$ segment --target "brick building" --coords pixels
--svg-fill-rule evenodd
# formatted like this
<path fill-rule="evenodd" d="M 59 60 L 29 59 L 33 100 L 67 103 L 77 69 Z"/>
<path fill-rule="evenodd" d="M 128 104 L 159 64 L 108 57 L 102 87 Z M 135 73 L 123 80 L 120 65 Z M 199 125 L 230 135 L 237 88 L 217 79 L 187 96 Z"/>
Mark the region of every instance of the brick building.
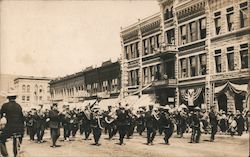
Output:
<path fill-rule="evenodd" d="M 144 19 L 140 20 L 134 24 L 122 29 L 120 34 L 123 52 L 122 53 L 122 92 L 124 97 L 131 95 L 139 95 L 150 94 L 155 100 L 161 104 L 173 104 L 178 105 L 183 103 L 191 107 L 198 106 L 209 109 L 211 105 L 215 105 L 219 110 L 230 111 L 241 110 L 246 107 L 249 95 L 249 54 L 248 50 L 249 44 L 249 2 L 245 0 L 182 0 L 158 0 L 160 12 Z"/>

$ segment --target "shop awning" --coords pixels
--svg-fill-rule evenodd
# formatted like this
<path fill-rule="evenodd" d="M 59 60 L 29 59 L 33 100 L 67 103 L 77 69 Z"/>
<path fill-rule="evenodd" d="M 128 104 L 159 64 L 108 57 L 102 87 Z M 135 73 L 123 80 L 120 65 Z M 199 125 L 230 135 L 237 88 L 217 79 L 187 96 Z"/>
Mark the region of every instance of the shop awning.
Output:
<path fill-rule="evenodd" d="M 154 95 L 150 94 L 144 94 L 138 99 L 137 97 L 137 101 L 135 101 L 132 105 L 135 110 L 136 110 L 141 107 L 148 107 L 150 105 L 155 105 L 153 106 L 157 107 L 160 105 L 154 102 L 156 101 L 156 100 Z"/>

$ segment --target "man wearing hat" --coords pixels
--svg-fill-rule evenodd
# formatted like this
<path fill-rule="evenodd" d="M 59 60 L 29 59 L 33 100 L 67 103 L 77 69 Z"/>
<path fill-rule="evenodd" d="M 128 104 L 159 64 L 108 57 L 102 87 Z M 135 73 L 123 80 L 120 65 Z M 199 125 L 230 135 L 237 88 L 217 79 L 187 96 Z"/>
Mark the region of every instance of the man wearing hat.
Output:
<path fill-rule="evenodd" d="M 52 146 L 50 147 L 55 148 L 57 146 L 56 143 L 56 142 L 60 135 L 60 131 L 59 128 L 60 130 L 59 123 L 60 121 L 59 112 L 57 108 L 57 104 L 53 104 L 50 111 L 49 112 L 49 117 L 50 121 L 49 124 L 51 135 L 52 142 Z"/>
<path fill-rule="evenodd" d="M 7 121 L 5 127 L 0 134 L 0 144 L 1 152 L 2 156 L 6 157 L 8 155 L 5 143 L 8 138 L 9 138 L 15 133 L 21 134 L 23 137 L 24 131 L 24 121 L 25 119 L 23 115 L 21 106 L 15 101 L 17 96 L 15 93 L 9 93 L 8 97 L 7 95 L 8 102 L 4 104 L 3 105 L 0 112 L 1 117 L 1 119 L 4 115 Z M 17 140 L 19 140 L 21 144 L 22 142 L 22 137 Z M 16 157 L 17 150 L 14 150 L 14 154 Z M 16 148 L 15 146 L 14 149 Z"/>
<path fill-rule="evenodd" d="M 200 122 L 201 122 L 200 119 L 200 109 L 199 107 L 195 107 L 194 110 L 193 114 L 191 116 L 191 124 L 192 132 L 191 139 L 190 143 L 199 143 L 200 135 L 201 135 Z"/>
<path fill-rule="evenodd" d="M 165 136 L 164 137 L 165 144 L 169 145 L 169 139 L 173 133 L 174 127 L 174 125 L 171 118 L 170 117 L 169 109 L 171 109 L 167 106 L 166 106 L 162 108 L 162 112 L 160 113 L 160 117 L 159 122 L 162 128 L 162 132 L 163 131 Z"/>
<path fill-rule="evenodd" d="M 215 135 L 217 131 L 218 123 L 218 118 L 215 112 L 215 107 L 213 107 L 215 106 L 211 107 L 211 111 L 209 113 L 209 120 L 211 127 L 211 133 L 210 142 L 213 142 L 215 139 Z"/>
<path fill-rule="evenodd" d="M 64 108 L 62 114 L 62 122 L 64 133 L 64 139 L 65 141 L 69 141 L 70 133 L 71 130 L 70 125 L 70 121 L 71 117 L 69 107 L 69 105 L 64 105 Z"/>
<path fill-rule="evenodd" d="M 244 119 L 242 113 L 238 110 L 236 111 L 236 115 L 237 129 L 238 134 L 240 137 L 243 133 L 245 126 L 244 127 L 245 123 L 244 125 Z"/>
<path fill-rule="evenodd" d="M 117 111 L 117 126 L 119 134 L 119 139 L 120 143 L 119 143 L 120 145 L 124 144 L 124 138 L 126 134 L 128 129 L 129 123 L 128 121 L 129 117 L 127 110 L 124 110 L 126 109 L 122 106 L 120 106 L 120 107 Z"/>
<path fill-rule="evenodd" d="M 151 144 L 152 146 L 154 138 L 156 134 L 157 126 L 157 121 L 158 119 L 156 113 L 153 109 L 154 109 L 153 106 L 154 105 L 149 105 L 149 109 L 146 113 L 145 115 L 145 119 L 147 131 L 147 145 Z"/>
<path fill-rule="evenodd" d="M 101 120 L 102 116 L 101 118 L 100 108 L 96 107 L 94 107 L 92 111 L 94 111 L 91 114 L 90 122 L 93 134 L 94 140 L 95 141 L 94 145 L 98 146 L 100 145 L 99 140 L 101 136 L 101 133 L 103 128 L 101 122 Z"/>

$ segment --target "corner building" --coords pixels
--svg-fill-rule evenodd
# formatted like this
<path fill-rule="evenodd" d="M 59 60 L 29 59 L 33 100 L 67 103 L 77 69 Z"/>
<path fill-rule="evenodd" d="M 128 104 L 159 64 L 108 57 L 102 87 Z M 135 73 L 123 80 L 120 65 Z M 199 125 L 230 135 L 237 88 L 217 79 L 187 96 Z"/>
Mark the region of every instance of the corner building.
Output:
<path fill-rule="evenodd" d="M 199 106 L 208 110 L 212 106 L 216 106 L 218 110 L 231 111 L 242 110 L 247 107 L 249 94 L 249 54 L 248 50 L 249 44 L 249 1 L 223 0 L 177 0 L 158 0 L 159 4 L 160 12 L 147 18 L 140 20 L 136 23 L 121 30 L 122 58 L 122 89 L 123 96 L 150 94 L 162 105 L 169 104 L 179 105 L 183 103 L 191 107 Z"/>

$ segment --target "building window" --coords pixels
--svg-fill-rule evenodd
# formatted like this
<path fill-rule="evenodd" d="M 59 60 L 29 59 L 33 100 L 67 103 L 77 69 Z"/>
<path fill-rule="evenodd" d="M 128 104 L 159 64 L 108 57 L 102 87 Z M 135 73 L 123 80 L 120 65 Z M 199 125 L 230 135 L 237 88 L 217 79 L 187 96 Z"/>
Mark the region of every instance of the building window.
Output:
<path fill-rule="evenodd" d="M 216 35 L 219 35 L 221 30 L 221 12 L 216 12 L 215 14 L 214 12 L 214 17 L 215 27 L 215 31 Z"/>
<path fill-rule="evenodd" d="M 206 54 L 201 54 L 200 56 L 199 54 L 200 66 L 200 75 L 205 75 L 206 73 Z"/>
<path fill-rule="evenodd" d="M 42 93 L 43 91 L 43 87 L 41 85 L 39 88 L 39 92 Z"/>
<path fill-rule="evenodd" d="M 30 96 L 27 96 L 26 99 L 28 101 L 30 101 Z"/>
<path fill-rule="evenodd" d="M 42 100 L 42 96 L 40 96 L 39 98 L 40 102 Z"/>
<path fill-rule="evenodd" d="M 228 69 L 229 71 L 233 71 L 235 66 L 234 63 L 234 47 L 228 47 L 227 50 L 227 55 Z"/>
<path fill-rule="evenodd" d="M 160 64 L 159 64 L 155 66 L 155 80 L 161 80 L 161 68 Z"/>
<path fill-rule="evenodd" d="M 139 53 L 139 49 L 138 42 L 135 44 L 136 56 L 138 58 L 140 54 Z"/>
<path fill-rule="evenodd" d="M 197 32 L 196 34 L 197 31 L 196 26 L 196 22 L 192 22 L 189 24 L 190 30 L 190 36 L 191 42 L 198 40 L 197 39 Z"/>
<path fill-rule="evenodd" d="M 166 33 L 167 41 L 168 44 L 175 44 L 174 33 L 174 29 L 170 29 L 172 30 L 168 30 Z"/>
<path fill-rule="evenodd" d="M 150 82 L 154 81 L 155 78 L 154 77 L 155 71 L 154 73 L 155 70 L 153 66 L 151 66 L 149 67 L 150 75 Z"/>
<path fill-rule="evenodd" d="M 124 50 L 125 48 L 125 56 L 127 60 L 129 59 L 128 46 L 125 46 Z"/>
<path fill-rule="evenodd" d="M 206 19 L 204 18 L 199 20 L 199 24 L 200 28 L 199 27 L 200 31 L 200 39 L 202 39 L 206 38 Z"/>
<path fill-rule="evenodd" d="M 190 76 L 192 77 L 197 75 L 197 71 L 196 68 L 197 70 L 196 65 L 196 57 L 192 56 L 194 57 L 190 57 Z"/>
<path fill-rule="evenodd" d="M 26 90 L 26 86 L 24 85 L 22 85 L 22 91 L 25 92 Z"/>
<path fill-rule="evenodd" d="M 187 76 L 187 63 L 185 58 L 180 60 L 181 66 L 181 78 L 186 78 Z"/>
<path fill-rule="evenodd" d="M 240 56 L 241 60 L 241 69 L 247 69 L 249 64 L 248 49 L 248 44 L 243 44 L 241 45 L 240 46 L 240 54 L 241 58 Z"/>
<path fill-rule="evenodd" d="M 149 53 L 153 53 L 153 52 L 155 48 L 155 36 L 151 37 L 150 37 L 149 41 L 150 39 L 150 48 Z"/>
<path fill-rule="evenodd" d="M 148 49 L 148 40 L 146 39 L 144 40 L 143 41 L 143 49 L 144 55 L 147 55 L 149 50 Z"/>
<path fill-rule="evenodd" d="M 27 85 L 27 92 L 30 92 L 30 85 Z"/>
<path fill-rule="evenodd" d="M 234 16 L 233 7 L 231 7 L 227 9 L 227 16 L 226 14 L 227 18 L 227 21 L 228 31 L 230 31 L 234 30 L 234 18 L 233 20 Z"/>
<path fill-rule="evenodd" d="M 25 101 L 25 96 L 22 96 L 22 101 Z"/>
<path fill-rule="evenodd" d="M 248 18 L 249 14 L 248 9 L 248 2 L 243 2 L 245 3 L 241 3 L 240 6 L 240 28 L 242 28 L 248 26 Z"/>
<path fill-rule="evenodd" d="M 147 68 L 143 68 L 144 82 L 146 85 L 148 82 L 148 68 L 146 67 Z"/>
<path fill-rule="evenodd" d="M 187 38 L 186 31 L 186 25 L 184 25 L 180 27 L 181 35 L 181 45 L 186 44 L 187 40 L 186 42 Z"/>
<path fill-rule="evenodd" d="M 136 85 L 139 85 L 139 69 L 135 70 L 135 76 L 136 80 L 135 81 Z"/>
<path fill-rule="evenodd" d="M 215 61 L 216 73 L 218 73 L 222 72 L 221 58 L 221 50 L 215 50 Z"/>

